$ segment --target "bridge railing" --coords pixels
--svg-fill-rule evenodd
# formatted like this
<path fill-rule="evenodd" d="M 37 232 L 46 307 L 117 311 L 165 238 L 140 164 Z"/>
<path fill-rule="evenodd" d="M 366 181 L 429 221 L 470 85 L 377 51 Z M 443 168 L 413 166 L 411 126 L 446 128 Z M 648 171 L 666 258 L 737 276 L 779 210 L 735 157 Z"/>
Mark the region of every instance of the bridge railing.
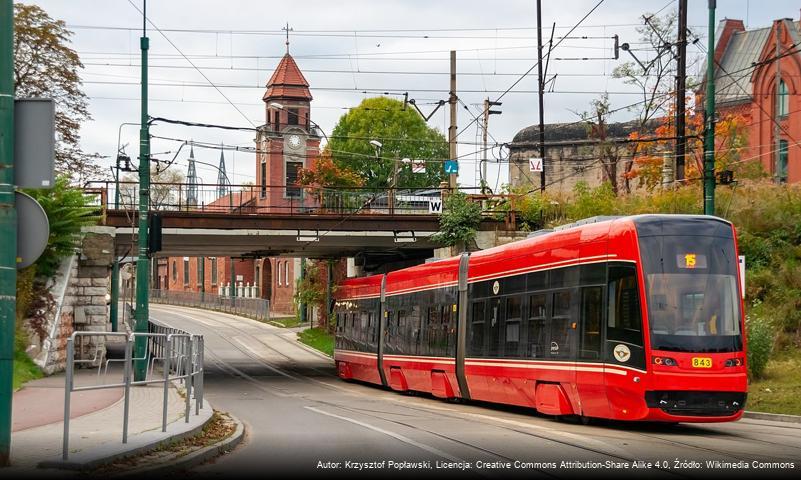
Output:
<path fill-rule="evenodd" d="M 270 320 L 270 303 L 269 299 L 223 296 L 210 293 L 161 290 L 150 290 L 150 302 L 155 303 L 200 308 L 243 316 L 266 322 Z"/>
<path fill-rule="evenodd" d="M 397 188 L 380 189 L 361 187 L 336 188 L 276 185 L 239 185 L 197 184 L 152 182 L 150 192 L 151 210 L 245 214 L 270 214 L 299 215 L 320 214 L 351 215 L 359 213 L 370 214 L 431 214 L 451 190 L 444 188 L 409 189 Z M 115 209 L 133 211 L 138 209 L 138 186 L 137 182 L 91 181 L 86 184 L 84 190 L 95 198 L 95 203 L 108 210 Z M 510 195 L 472 195 L 468 198 L 483 205 L 484 216 L 507 216 L 515 210 L 510 207 Z M 497 205 L 504 205 L 498 210 Z"/>

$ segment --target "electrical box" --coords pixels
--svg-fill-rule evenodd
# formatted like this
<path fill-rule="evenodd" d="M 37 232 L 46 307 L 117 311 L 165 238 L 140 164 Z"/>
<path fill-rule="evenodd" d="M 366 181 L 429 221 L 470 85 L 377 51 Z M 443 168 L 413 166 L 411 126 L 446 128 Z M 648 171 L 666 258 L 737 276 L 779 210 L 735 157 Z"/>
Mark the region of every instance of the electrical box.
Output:
<path fill-rule="evenodd" d="M 55 101 L 50 98 L 15 98 L 14 117 L 15 145 L 14 150 L 14 162 L 15 185 L 21 188 L 52 188 L 54 184 L 55 136 Z"/>

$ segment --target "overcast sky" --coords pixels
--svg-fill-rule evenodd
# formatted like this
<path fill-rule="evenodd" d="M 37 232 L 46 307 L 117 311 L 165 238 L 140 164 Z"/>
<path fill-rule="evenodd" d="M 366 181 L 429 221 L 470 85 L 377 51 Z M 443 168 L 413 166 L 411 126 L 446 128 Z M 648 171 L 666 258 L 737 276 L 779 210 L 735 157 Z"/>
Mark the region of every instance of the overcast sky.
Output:
<path fill-rule="evenodd" d="M 283 26 L 290 23 L 290 51 L 312 87 L 312 119 L 329 134 L 340 116 L 363 99 L 383 91 L 398 99 L 406 91 L 427 113 L 435 101 L 448 98 L 448 50 L 457 49 L 458 95 L 471 112 L 459 107 L 460 184 L 474 186 L 480 138 L 475 125 L 465 128 L 480 111 L 484 97 L 496 98 L 536 63 L 536 3 L 531 0 L 367 1 L 361 0 L 282 2 L 247 0 L 150 0 L 146 14 L 176 46 L 150 27 L 150 115 L 206 123 L 245 126 L 264 124 L 263 87 L 286 49 Z M 35 2 L 74 31 L 73 43 L 86 67 L 82 74 L 93 120 L 82 127 L 82 148 L 114 158 L 120 123 L 139 121 L 139 39 L 142 22 L 141 15 L 128 0 L 40 0 Z M 553 53 L 547 74 L 557 76 L 545 98 L 545 123 L 574 121 L 601 92 L 609 91 L 613 109 L 637 101 L 632 89 L 610 76 L 614 67 L 627 58 L 612 59 L 613 34 L 635 47 L 643 14 L 675 10 L 677 0 L 605 0 L 572 35 L 592 38 L 565 40 Z M 508 143 L 520 129 L 537 122 L 536 67 L 502 99 L 502 114 L 490 118 L 490 143 Z M 749 29 L 767 26 L 774 18 L 799 18 L 799 4 L 795 1 L 718 0 L 717 18 L 742 18 Z M 217 144 L 252 146 L 253 133 L 158 124 L 151 129 L 152 135 Z M 546 40 L 555 21 L 556 36 L 565 35 L 599 0 L 543 0 L 543 18 Z M 225 151 L 230 180 L 235 184 L 255 181 L 255 157 L 252 153 Z M 707 1 L 690 0 L 689 27 L 706 45 Z M 132 158 L 138 153 L 138 127 L 124 126 L 121 138 Z M 170 159 L 180 143 L 155 139 L 151 149 L 161 159 Z M 508 177 L 506 164 L 490 164 L 489 183 L 503 184 Z M 220 150 L 195 148 L 196 159 L 217 165 Z M 441 108 L 428 123 L 446 133 L 447 108 Z M 216 170 L 199 164 L 198 175 L 209 184 L 217 181 Z M 690 45 L 691 74 L 698 74 L 700 49 Z M 187 150 L 178 156 L 177 168 L 185 173 Z M 614 120 L 628 120 L 635 114 L 622 110 Z M 496 149 L 489 153 L 489 159 L 505 154 Z M 132 0 L 140 9 L 143 0 Z M 203 72 L 198 72 L 182 54 Z"/>

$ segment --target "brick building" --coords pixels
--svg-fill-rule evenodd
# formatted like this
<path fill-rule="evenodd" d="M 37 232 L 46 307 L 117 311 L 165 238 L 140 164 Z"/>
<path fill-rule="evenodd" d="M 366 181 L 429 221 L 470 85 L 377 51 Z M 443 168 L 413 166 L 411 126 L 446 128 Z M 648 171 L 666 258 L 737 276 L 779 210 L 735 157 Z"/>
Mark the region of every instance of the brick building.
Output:
<path fill-rule="evenodd" d="M 797 47 L 801 41 L 801 26 L 798 21 L 787 18 L 773 21 L 771 26 L 746 31 L 742 20 L 728 19 L 721 21 L 716 33 L 715 64 L 716 107 L 720 116 L 730 113 L 742 115 L 746 121 L 749 148 L 741 161 L 760 161 L 764 171 L 777 181 L 786 182 L 801 182 L 801 94 L 801 53 Z M 698 90 L 696 106 L 703 107 L 703 90 Z"/>

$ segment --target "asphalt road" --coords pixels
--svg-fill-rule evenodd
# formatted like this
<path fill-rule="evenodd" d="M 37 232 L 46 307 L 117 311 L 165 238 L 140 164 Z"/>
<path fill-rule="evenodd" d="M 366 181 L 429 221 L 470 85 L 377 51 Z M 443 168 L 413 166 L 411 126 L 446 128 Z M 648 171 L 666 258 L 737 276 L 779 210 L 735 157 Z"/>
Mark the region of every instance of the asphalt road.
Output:
<path fill-rule="evenodd" d="M 282 329 L 240 317 L 196 309 L 151 304 L 151 317 L 206 337 L 206 396 L 218 410 L 230 412 L 246 424 L 247 439 L 233 452 L 186 473 L 191 477 L 270 476 L 278 473 L 332 477 L 362 475 L 493 477 L 505 476 L 548 477 L 680 478 L 715 477 L 797 477 L 801 471 L 801 424 L 748 420 L 723 424 L 679 424 L 674 426 L 609 422 L 588 425 L 541 416 L 529 410 L 486 404 L 451 403 L 425 396 L 402 395 L 373 386 L 341 381 L 335 375 L 333 360 L 299 345 L 294 330 Z M 723 462 L 713 471 L 708 462 Z"/>

